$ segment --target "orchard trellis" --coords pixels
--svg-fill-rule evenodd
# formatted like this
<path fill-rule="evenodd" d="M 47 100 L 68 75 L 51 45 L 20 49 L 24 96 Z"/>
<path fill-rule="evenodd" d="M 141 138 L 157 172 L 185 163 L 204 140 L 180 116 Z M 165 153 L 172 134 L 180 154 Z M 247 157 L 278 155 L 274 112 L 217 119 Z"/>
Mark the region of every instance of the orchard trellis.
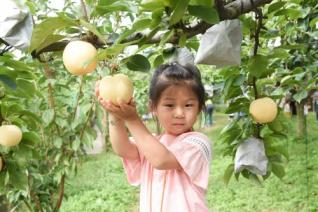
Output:
<path fill-rule="evenodd" d="M 13 47 L 1 39 L 0 74 L 0 102 L 1 108 L 0 123 L 12 123 L 20 126 L 23 132 L 23 138 L 19 146 L 12 148 L 0 148 L 0 154 L 4 165 L 0 174 L 0 191 L 12 207 L 20 207 L 23 202 L 30 211 L 56 211 L 60 208 L 64 195 L 65 178 L 71 173 L 76 172 L 79 158 L 84 152 L 84 145 L 89 146 L 96 136 L 92 125 L 97 124 L 101 130 L 105 130 L 105 115 L 96 102 L 93 95 L 94 82 L 107 74 L 119 71 L 124 72 L 134 79 L 135 85 L 140 91 L 135 98 L 145 106 L 146 83 L 149 75 L 138 72 L 127 72 L 128 69 L 135 71 L 146 71 L 164 62 L 171 53 L 174 47 L 186 47 L 196 52 L 199 44 L 198 35 L 204 33 L 208 28 L 222 20 L 240 18 L 243 24 L 242 63 L 241 67 L 231 67 L 216 71 L 224 84 L 222 96 L 224 101 L 230 103 L 225 113 L 243 112 L 248 115 L 248 108 L 251 101 L 266 96 L 280 100 L 288 91 L 292 91 L 293 97 L 297 102 L 299 130 L 299 136 L 305 136 L 305 118 L 302 108 L 312 93 L 317 87 L 317 20 L 318 9 L 315 0 L 272 1 L 268 0 L 237 0 L 233 1 L 215 0 L 176 0 L 128 1 L 119 0 L 81 1 L 80 11 L 71 1 L 66 1 L 62 11 L 55 11 L 54 18 L 42 14 L 51 12 L 45 1 L 39 0 L 37 4 L 30 1 L 24 1 L 30 9 L 34 18 L 35 26 L 30 47 L 27 53 L 18 62 L 11 52 Z M 287 140 L 287 129 L 281 112 L 272 123 L 262 125 L 254 123 L 250 117 L 234 119 L 222 132 L 221 136 L 225 145 L 224 154 L 234 156 L 239 143 L 252 136 L 263 139 L 269 161 L 269 169 L 266 176 L 260 177 L 246 170 L 234 175 L 238 179 L 240 175 L 259 182 L 267 178 L 272 173 L 281 178 L 284 174 L 284 163 L 288 156 L 283 140 Z M 77 77 L 73 76 L 66 72 L 62 62 L 62 51 L 69 42 L 78 39 L 90 42 L 98 49 L 99 68 L 93 74 Z M 233 174 L 233 164 L 230 164 L 223 177 L 227 183 Z M 203 77 L 209 81 L 212 77 L 202 71 Z M 280 44 L 276 46 L 269 45 L 280 38 Z M 136 46 L 132 51 L 125 51 L 129 46 Z"/>

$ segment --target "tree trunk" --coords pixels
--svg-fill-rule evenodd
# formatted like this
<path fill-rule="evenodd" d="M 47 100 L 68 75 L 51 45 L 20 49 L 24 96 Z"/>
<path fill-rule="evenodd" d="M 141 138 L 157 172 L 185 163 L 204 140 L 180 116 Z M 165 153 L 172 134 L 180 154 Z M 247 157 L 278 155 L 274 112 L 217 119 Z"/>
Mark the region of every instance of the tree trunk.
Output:
<path fill-rule="evenodd" d="M 303 101 L 302 100 L 299 104 L 297 101 L 296 105 L 297 109 L 297 128 L 296 130 L 297 134 L 297 138 L 304 138 L 307 134 L 306 117 L 306 115 L 304 113 L 304 108 L 305 102 Z"/>
<path fill-rule="evenodd" d="M 8 206 L 6 203 L 6 199 L 5 195 L 1 195 L 0 198 L 0 210 L 1 212 L 5 212 L 9 211 Z"/>

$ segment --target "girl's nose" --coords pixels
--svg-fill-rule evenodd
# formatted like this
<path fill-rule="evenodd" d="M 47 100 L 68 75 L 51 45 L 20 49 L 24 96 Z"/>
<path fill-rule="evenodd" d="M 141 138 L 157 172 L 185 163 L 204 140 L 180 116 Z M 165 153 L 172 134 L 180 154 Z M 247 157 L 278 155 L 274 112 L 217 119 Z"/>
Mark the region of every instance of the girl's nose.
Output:
<path fill-rule="evenodd" d="M 183 118 L 184 116 L 184 112 L 183 108 L 179 107 L 177 107 L 175 111 L 175 114 L 174 114 L 176 118 Z"/>

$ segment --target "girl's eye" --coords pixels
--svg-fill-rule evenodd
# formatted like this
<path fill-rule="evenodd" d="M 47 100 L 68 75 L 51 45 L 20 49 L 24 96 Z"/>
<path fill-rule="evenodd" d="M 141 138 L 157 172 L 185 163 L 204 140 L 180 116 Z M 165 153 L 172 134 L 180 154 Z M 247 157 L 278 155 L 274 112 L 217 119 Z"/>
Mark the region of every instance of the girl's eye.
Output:
<path fill-rule="evenodd" d="M 193 104 L 188 104 L 184 105 L 187 107 L 193 107 Z"/>
<path fill-rule="evenodd" d="M 166 107 L 173 107 L 173 104 L 165 104 Z"/>

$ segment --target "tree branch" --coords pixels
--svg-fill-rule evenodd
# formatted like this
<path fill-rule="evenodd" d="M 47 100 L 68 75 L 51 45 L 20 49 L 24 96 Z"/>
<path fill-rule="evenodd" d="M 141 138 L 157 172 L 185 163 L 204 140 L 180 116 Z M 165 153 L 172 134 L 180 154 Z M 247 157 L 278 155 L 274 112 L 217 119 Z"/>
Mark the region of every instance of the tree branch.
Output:
<path fill-rule="evenodd" d="M 243 14 L 247 13 L 254 10 L 258 7 L 262 6 L 271 2 L 273 0 L 237 0 L 230 3 L 225 6 L 224 14 L 225 19 L 234 19 L 238 17 Z"/>
<path fill-rule="evenodd" d="M 223 0 L 215 0 L 215 7 L 218 12 L 220 20 L 224 20 L 223 13 L 224 15 L 224 4 Z"/>
<path fill-rule="evenodd" d="M 262 6 L 271 2 L 273 0 L 236 0 L 228 4 L 222 5 L 225 3 L 221 0 L 216 0 L 216 6 L 221 20 L 235 19 L 241 15 L 249 12 L 254 10 L 258 7 Z M 190 38 L 203 33 L 213 25 L 205 22 L 200 22 L 195 25 L 186 27 L 184 26 L 177 26 L 182 29 L 187 38 Z M 41 54 L 45 52 L 49 52 L 62 51 L 69 41 L 64 41 L 56 42 L 44 48 L 37 52 L 33 52 L 32 56 L 36 58 Z M 132 41 L 137 40 L 143 37 L 148 36 L 137 33 L 122 41 L 121 43 L 126 43 Z M 154 35 L 153 37 L 149 39 L 146 43 L 150 44 L 159 43 L 163 37 Z M 93 39 L 88 41 L 91 42 L 98 48 L 106 47 L 104 43 L 97 39 Z M 175 35 L 167 42 L 174 44 L 178 42 L 180 36 Z M 112 42 L 107 44 L 112 45 Z"/>
<path fill-rule="evenodd" d="M 259 45 L 260 45 L 259 38 L 260 32 L 263 24 L 262 22 L 263 18 L 262 11 L 261 9 L 256 9 L 255 12 L 255 19 L 257 20 L 256 24 L 256 28 L 254 36 L 255 41 L 254 45 L 253 56 L 256 56 L 258 51 Z M 256 83 L 257 80 L 256 77 L 253 77 L 253 86 L 255 99 L 258 99 L 259 97 L 259 96 Z M 260 138 L 261 138 L 260 131 L 261 133 L 261 126 L 260 124 L 256 124 L 256 126 L 255 137 Z"/>
<path fill-rule="evenodd" d="M 55 207 L 54 211 L 56 212 L 59 211 L 60 207 L 61 207 L 64 195 L 64 191 L 65 179 L 65 175 L 64 173 L 61 177 L 61 178 L 59 186 L 59 191 L 58 200 Z"/>

